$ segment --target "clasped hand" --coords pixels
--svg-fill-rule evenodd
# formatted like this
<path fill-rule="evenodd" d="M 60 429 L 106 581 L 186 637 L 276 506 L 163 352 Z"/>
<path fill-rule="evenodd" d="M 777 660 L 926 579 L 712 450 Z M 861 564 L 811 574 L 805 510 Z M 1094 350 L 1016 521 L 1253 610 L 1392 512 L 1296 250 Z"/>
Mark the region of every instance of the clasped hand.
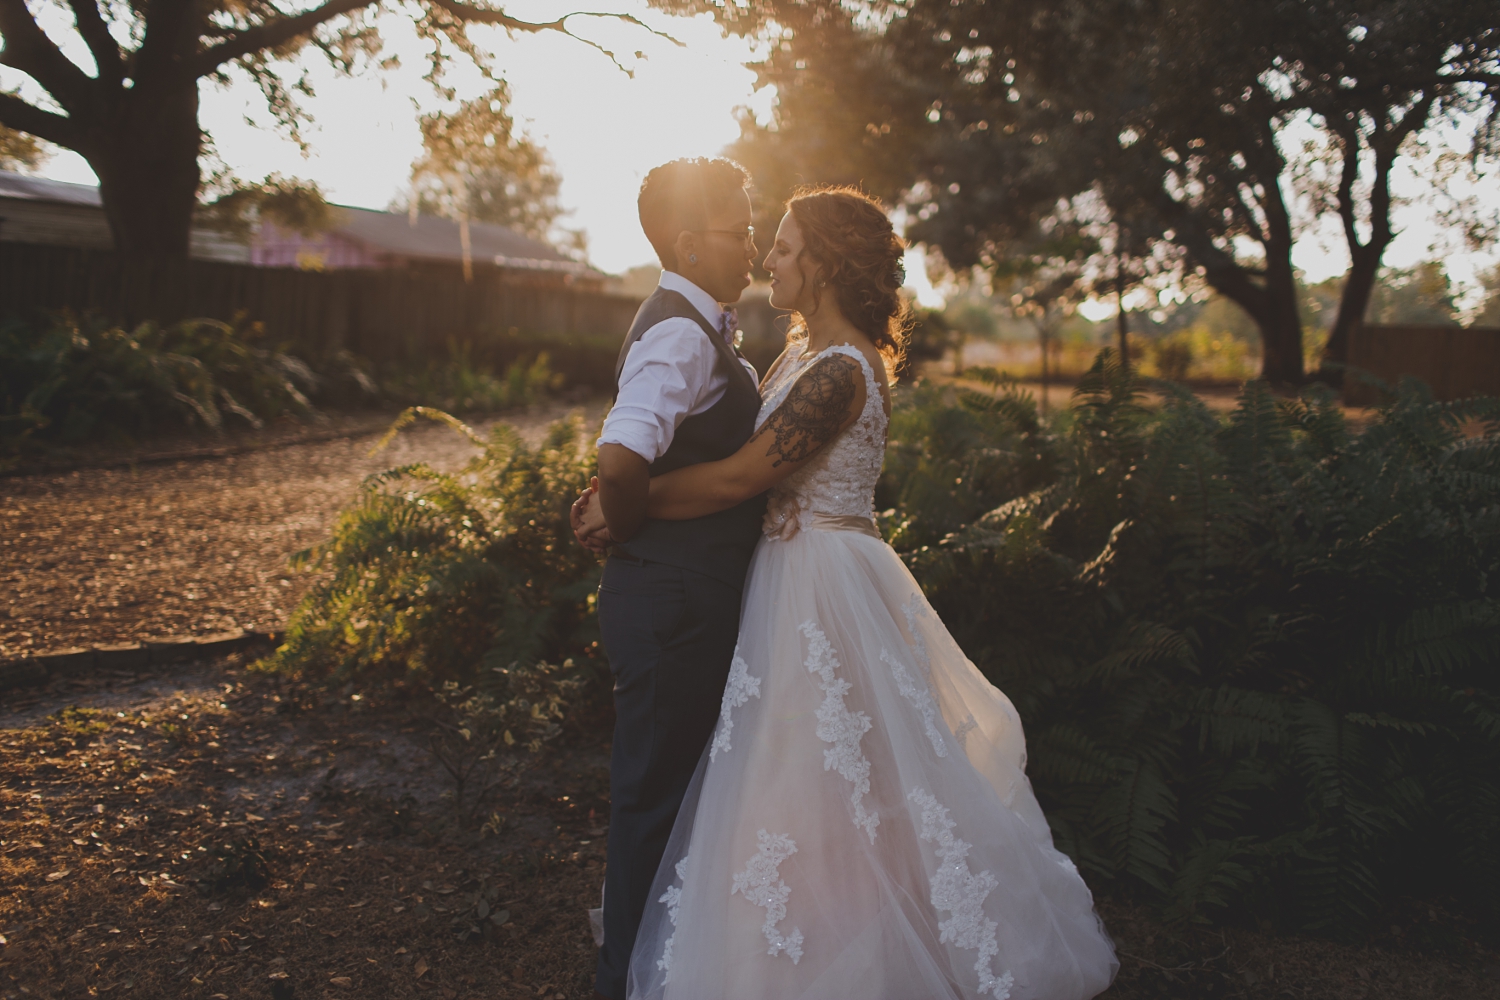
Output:
<path fill-rule="evenodd" d="M 570 509 L 570 524 L 579 543 L 592 551 L 602 553 L 615 543 L 605 521 L 601 505 L 597 500 L 599 480 L 593 477 L 588 488 L 581 493 Z"/>

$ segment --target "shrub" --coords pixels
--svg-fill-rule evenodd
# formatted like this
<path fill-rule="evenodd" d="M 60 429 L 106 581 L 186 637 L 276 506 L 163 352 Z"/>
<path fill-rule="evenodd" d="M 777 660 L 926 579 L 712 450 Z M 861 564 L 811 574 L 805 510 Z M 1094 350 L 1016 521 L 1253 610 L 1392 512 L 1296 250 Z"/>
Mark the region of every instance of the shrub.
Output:
<path fill-rule="evenodd" d="M 1444 404 L 1410 381 L 1363 432 L 1352 432 L 1330 394 L 1316 387 L 1285 400 L 1250 382 L 1227 420 L 1168 383 L 1163 406 L 1144 406 L 1141 382 L 1106 350 L 1079 384 L 1072 409 L 1043 423 L 1031 398 L 992 371 L 971 372 L 986 390 L 903 389 L 878 494 L 883 527 L 966 652 L 1015 702 L 1027 725 L 1031 777 L 1061 847 L 1101 882 L 1152 895 L 1180 918 L 1213 920 L 1231 909 L 1332 933 L 1356 933 L 1396 894 L 1451 892 L 1493 917 L 1500 873 L 1500 402 L 1483 399 Z M 515 741 L 545 738 L 570 700 L 597 686 L 597 671 L 564 692 L 554 672 L 493 673 L 590 651 L 596 562 L 572 542 L 566 506 L 594 464 L 577 420 L 553 426 L 543 447 L 530 451 L 502 427 L 458 474 L 409 465 L 371 478 L 326 543 L 298 558 L 330 572 L 302 604 L 271 666 L 329 681 L 452 682 L 494 740 L 523 680 L 532 733 Z M 422 415 L 474 434 L 445 414 L 411 410 L 393 430 Z"/>
<path fill-rule="evenodd" d="M 561 735 L 568 708 L 587 698 L 589 677 L 569 659 L 559 667 L 544 661 L 527 667 L 515 662 L 504 668 L 491 668 L 483 690 L 446 680 L 434 693 L 437 703 L 428 749 L 454 782 L 452 804 L 457 814 L 469 818 L 502 786 L 514 786 L 545 743 Z"/>
<path fill-rule="evenodd" d="M 598 559 L 575 543 L 568 521 L 568 506 L 593 469 L 593 448 L 584 446 L 580 417 L 554 423 L 541 447 L 530 449 L 509 426 L 499 425 L 483 440 L 451 415 L 415 407 L 398 418 L 383 443 L 418 418 L 437 419 L 469 437 L 481 450 L 459 472 L 447 473 L 416 463 L 368 477 L 354 503 L 340 514 L 328 541 L 295 556 L 294 566 L 327 571 L 291 617 L 285 643 L 267 662 L 266 667 L 325 681 L 434 686 L 447 681 L 484 688 L 496 670 L 589 653 L 595 634 L 592 612 L 599 569 Z"/>
<path fill-rule="evenodd" d="M 1242 381 L 1252 376 L 1253 359 L 1250 344 L 1231 333 L 1200 323 L 1145 342 L 1146 370 L 1164 379 L 1180 382 L 1190 378 Z"/>
<path fill-rule="evenodd" d="M 924 362 L 939 360 L 953 346 L 960 335 L 941 310 L 919 308 L 914 311 L 913 322 L 908 335 L 905 357 L 898 375 L 903 380 L 913 376 L 917 368 Z"/>
<path fill-rule="evenodd" d="M 271 881 L 273 868 L 257 837 L 251 834 L 215 846 L 211 852 L 212 862 L 199 883 L 201 890 L 207 892 L 223 892 L 238 889 L 257 891 L 266 887 Z"/>
<path fill-rule="evenodd" d="M 1056 440 L 1043 428 L 1032 396 L 1018 388 L 1015 381 L 991 368 L 972 368 L 965 377 L 989 387 L 989 392 L 967 389 L 951 390 L 924 382 L 902 392 L 891 419 L 886 456 L 875 498 L 884 534 L 898 550 L 908 551 L 931 545 L 1000 504 L 1047 484 L 1058 476 L 1061 459 Z"/>
<path fill-rule="evenodd" d="M 1226 421 L 1170 386 L 1165 407 L 1147 411 L 1136 379 L 1105 351 L 1079 386 L 1072 415 L 1043 431 L 1013 393 L 948 402 L 933 394 L 910 396 L 894 425 L 896 473 L 906 452 L 920 452 L 937 485 L 905 485 L 891 523 L 920 525 L 965 454 L 993 448 L 991 472 L 1018 460 L 1018 442 L 1034 442 L 1033 456 L 1057 455 L 1056 469 L 1041 485 L 978 516 L 932 545 L 929 531 L 893 534 L 936 608 L 968 654 L 1015 701 L 1027 725 L 1031 775 L 1060 847 L 1106 882 L 1145 889 L 1181 916 L 1206 919 L 1233 907 L 1328 932 L 1356 932 L 1395 893 L 1452 892 L 1492 915 L 1500 884 L 1500 512 L 1500 403 L 1484 399 L 1442 404 L 1412 381 L 1363 433 L 1352 433 L 1330 395 L 1317 387 L 1286 401 L 1251 382 Z M 981 486 L 972 503 L 948 501 L 955 520 L 987 494 Z"/>
<path fill-rule="evenodd" d="M 1188 377 L 1194 358 L 1191 341 L 1187 338 L 1175 337 L 1165 337 L 1153 343 L 1150 353 L 1159 375 L 1164 379 L 1180 382 Z"/>
<path fill-rule="evenodd" d="M 29 450 L 74 446 L 98 440 L 131 441 L 172 428 L 218 431 L 239 420 L 254 428 L 280 416 L 312 417 L 315 403 L 344 410 L 374 403 L 431 406 L 454 412 L 496 412 L 536 403 L 561 386 L 567 375 L 552 370 L 546 337 L 523 343 L 513 335 L 500 346 L 504 364 L 478 360 L 471 344 L 450 341 L 447 359 L 393 369 L 378 385 L 368 362 L 342 351 L 320 358 L 314 367 L 291 354 L 264 346 L 260 325 L 191 319 L 168 327 L 146 322 L 129 331 L 90 315 L 81 319 L 64 312 L 41 326 L 17 321 L 0 326 L 0 469 L 14 464 Z M 574 368 L 583 363 L 587 379 L 597 377 L 604 353 L 602 347 L 589 353 L 573 350 Z M 566 351 L 577 346 L 560 339 L 555 346 Z"/>
<path fill-rule="evenodd" d="M 517 364 L 526 365 L 543 353 L 547 354 L 549 369 L 561 377 L 562 384 L 572 387 L 586 387 L 600 393 L 613 393 L 615 388 L 614 370 L 624 335 L 623 330 L 600 334 L 560 333 L 538 334 L 512 328 L 502 332 L 496 332 L 482 339 L 482 360 L 502 370 Z"/>
<path fill-rule="evenodd" d="M 98 437 L 128 439 L 174 426 L 221 428 L 228 419 L 240 419 L 253 426 L 286 413 L 305 415 L 313 410 L 307 396 L 317 379 L 302 360 L 255 345 L 259 327 L 239 327 L 211 320 L 192 320 L 165 327 L 146 322 L 129 331 L 97 320 L 64 314 L 46 326 L 15 322 L 0 326 L 0 460 L 11 459 L 33 443 L 72 445 Z"/>
<path fill-rule="evenodd" d="M 564 376 L 551 372 L 548 354 L 544 351 L 529 360 L 519 360 L 506 367 L 503 374 L 497 377 L 489 366 L 476 362 L 472 343 L 449 340 L 448 358 L 440 362 L 429 362 L 424 369 L 397 369 L 383 383 L 387 397 L 399 403 L 434 407 L 452 413 L 500 411 L 536 403 L 561 386 Z"/>

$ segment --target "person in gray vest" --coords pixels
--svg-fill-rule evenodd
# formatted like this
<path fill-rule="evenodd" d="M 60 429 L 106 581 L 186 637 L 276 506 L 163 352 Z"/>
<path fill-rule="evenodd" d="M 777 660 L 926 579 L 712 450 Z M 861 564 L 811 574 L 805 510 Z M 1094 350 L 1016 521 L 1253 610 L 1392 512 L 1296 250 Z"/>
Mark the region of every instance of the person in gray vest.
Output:
<path fill-rule="evenodd" d="M 689 781 L 714 728 L 735 646 L 744 580 L 760 534 L 766 501 L 758 496 L 719 512 L 688 520 L 654 520 L 645 516 L 650 477 L 734 454 L 750 438 L 761 402 L 757 374 L 735 348 L 733 314 L 722 306 L 740 299 L 756 257 L 746 172 L 728 159 L 680 159 L 652 169 L 642 184 L 638 204 L 641 223 L 664 268 L 658 287 L 642 305 L 625 339 L 616 367 L 616 399 L 598 440 L 597 500 L 609 525 L 611 544 L 598 595 L 598 624 L 614 678 L 615 727 L 611 763 L 611 810 L 603 913 L 604 941 L 598 959 L 595 987 L 600 997 L 624 1000 L 629 958 L 649 891 Z M 590 493 L 575 505 L 575 525 Z"/>
<path fill-rule="evenodd" d="M 813 188 L 791 197 L 764 265 L 772 280 L 770 304 L 793 313 L 787 349 L 766 375 L 756 431 L 739 451 L 721 460 L 690 463 L 650 479 L 645 524 L 691 523 L 730 510 L 769 489 L 767 511 L 744 585 L 738 632 L 715 729 L 682 797 L 662 858 L 633 934 L 625 1000 L 1087 1000 L 1106 990 L 1120 965 L 1077 866 L 1058 850 L 1025 775 L 1025 733 L 1015 706 L 967 657 L 877 526 L 873 509 L 890 427 L 891 386 L 912 320 L 901 290 L 905 247 L 882 204 L 856 188 Z M 574 533 L 583 541 L 616 537 L 608 506 L 587 504 Z M 644 627 L 668 636 L 680 626 L 675 605 Z"/>

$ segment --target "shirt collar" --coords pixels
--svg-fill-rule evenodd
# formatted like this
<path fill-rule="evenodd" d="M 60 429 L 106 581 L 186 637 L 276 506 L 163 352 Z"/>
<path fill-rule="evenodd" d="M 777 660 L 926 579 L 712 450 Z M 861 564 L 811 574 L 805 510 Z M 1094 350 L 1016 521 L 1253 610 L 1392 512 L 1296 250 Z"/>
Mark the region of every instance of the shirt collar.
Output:
<path fill-rule="evenodd" d="M 719 329 L 723 310 L 714 298 L 691 281 L 674 272 L 663 269 L 659 281 L 659 287 L 681 294 L 689 301 L 715 330 Z"/>

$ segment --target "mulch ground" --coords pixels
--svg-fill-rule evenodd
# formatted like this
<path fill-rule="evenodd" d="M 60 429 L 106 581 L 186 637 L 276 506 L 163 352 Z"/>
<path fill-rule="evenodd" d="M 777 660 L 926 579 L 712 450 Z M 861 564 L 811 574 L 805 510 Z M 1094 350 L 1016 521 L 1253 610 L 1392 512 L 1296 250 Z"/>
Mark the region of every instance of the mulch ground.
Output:
<path fill-rule="evenodd" d="M 372 707 L 353 694 L 330 695 L 252 672 L 233 659 L 158 676 L 117 675 L 78 679 L 10 701 L 0 715 L 0 997 L 381 998 L 582 998 L 590 996 L 594 952 L 585 909 L 598 905 L 607 823 L 608 718 L 600 715 L 546 748 L 522 782 L 467 818 L 454 814 L 447 778 L 425 751 L 424 706 Z M 1409 904 L 1390 917 L 1393 926 L 1365 942 L 1351 945 L 1251 928 L 1168 927 L 1143 907 L 1104 898 L 1099 908 L 1121 951 L 1122 972 L 1108 1000 L 1194 1000 L 1201 997 L 1340 1000 L 1462 1000 L 1500 997 L 1500 960 L 1476 926 L 1434 904 Z"/>
<path fill-rule="evenodd" d="M 472 816 L 458 816 L 442 792 L 451 786 L 422 748 L 427 727 L 419 710 L 367 709 L 359 699 L 327 697 L 245 671 L 237 660 L 191 668 L 176 676 L 93 678 L 42 693 L 0 716 L 0 920 L 0 995 L 180 997 L 581 997 L 591 992 L 593 945 L 585 908 L 599 905 L 607 814 L 608 720 L 545 750 L 545 765 Z"/>
<path fill-rule="evenodd" d="M 0 659 L 70 648 L 239 630 L 277 631 L 300 599 L 311 578 L 288 571 L 288 556 L 325 538 L 339 509 L 350 501 L 364 476 L 405 463 L 424 460 L 440 467 L 455 467 L 474 452 L 467 440 L 445 427 L 419 423 L 374 457 L 368 454 L 388 420 L 367 416 L 351 424 L 351 437 L 297 444 L 295 434 L 322 434 L 320 425 L 297 425 L 266 437 L 267 447 L 250 453 L 112 468 L 91 468 L 0 478 Z M 535 444 L 551 422 L 579 409 L 593 425 L 603 417 L 603 400 L 576 406 L 558 403 L 502 418 Z M 156 441 L 137 453 L 146 457 L 167 447 Z"/>

